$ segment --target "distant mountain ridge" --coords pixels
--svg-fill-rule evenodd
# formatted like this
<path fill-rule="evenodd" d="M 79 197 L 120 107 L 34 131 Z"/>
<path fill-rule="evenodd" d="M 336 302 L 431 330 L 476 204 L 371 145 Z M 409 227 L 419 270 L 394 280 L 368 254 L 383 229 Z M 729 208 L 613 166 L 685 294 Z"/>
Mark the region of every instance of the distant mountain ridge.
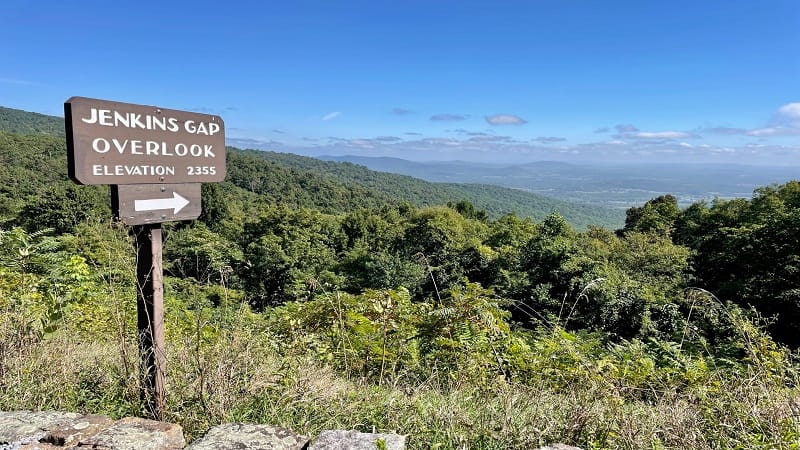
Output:
<path fill-rule="evenodd" d="M 377 158 L 347 155 L 343 156 L 325 156 L 321 159 L 360 164 L 372 169 L 402 174 L 434 182 L 491 184 L 545 195 L 552 198 L 622 209 L 637 205 L 664 194 L 674 194 L 684 206 L 696 201 L 718 198 L 750 197 L 754 189 L 763 186 L 783 183 L 800 177 L 800 167 L 782 166 L 757 166 L 729 164 L 681 164 L 677 163 L 629 164 L 584 164 L 548 161 L 539 161 L 515 165 L 475 163 L 461 161 L 447 162 L 416 162 L 393 158 Z"/>
<path fill-rule="evenodd" d="M 429 206 L 466 201 L 496 217 L 512 212 L 520 216 L 541 220 L 554 211 L 559 213 L 577 228 L 585 228 L 589 224 L 619 229 L 624 219 L 621 211 L 584 204 L 567 202 L 521 191 L 485 184 L 432 183 L 408 176 L 376 171 L 353 163 L 328 161 L 286 153 L 279 153 L 257 150 L 244 150 L 228 147 L 228 175 L 221 187 L 227 195 L 235 195 L 250 199 L 307 207 L 314 207 L 329 213 L 349 211 L 362 207 L 375 207 L 404 201 L 417 206 Z M 63 118 L 3 108 L 0 123 L 0 157 L 8 165 L 0 173 L 10 183 L 23 183 L 28 192 L 33 195 L 33 185 L 43 186 L 66 177 L 66 153 L 64 140 L 56 138 L 64 135 Z M 19 180 L 23 172 L 15 166 L 19 160 L 31 160 L 36 164 L 54 169 L 37 173 L 25 172 L 24 180 Z M 8 191 L 7 202 L 13 203 L 12 192 Z"/>
<path fill-rule="evenodd" d="M 522 191 L 487 184 L 441 183 L 431 183 L 409 176 L 373 170 L 355 163 L 328 161 L 287 153 L 281 153 L 258 150 L 233 150 L 247 156 L 274 162 L 290 169 L 316 174 L 328 180 L 362 188 L 378 193 L 389 201 L 402 199 L 419 206 L 445 205 L 449 202 L 468 201 L 480 209 L 486 210 L 492 217 L 498 217 L 509 212 L 513 212 L 520 216 L 541 220 L 554 211 L 559 213 L 578 228 L 584 228 L 589 225 L 596 225 L 611 228 L 621 228 L 625 212 L 577 202 L 568 202 Z"/>
<path fill-rule="evenodd" d="M 65 131 L 63 118 L 9 108 L 0 106 L 0 131 L 17 134 L 36 135 L 65 136 Z"/>

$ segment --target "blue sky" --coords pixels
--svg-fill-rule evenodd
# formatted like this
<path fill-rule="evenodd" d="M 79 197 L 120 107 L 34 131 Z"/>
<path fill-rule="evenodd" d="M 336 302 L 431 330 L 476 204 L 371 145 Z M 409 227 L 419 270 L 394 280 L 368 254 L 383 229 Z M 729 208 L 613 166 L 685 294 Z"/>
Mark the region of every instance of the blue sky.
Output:
<path fill-rule="evenodd" d="M 232 145 L 309 154 L 351 154 L 425 160 L 535 161 L 553 160 L 733 162 L 800 165 L 800 1 L 457 1 L 257 1 L 237 2 L 177 1 L 61 1 L 3 0 L 0 9 L 0 105 L 61 116 L 64 101 L 74 95 L 218 114 L 225 120 L 227 141 Z"/>

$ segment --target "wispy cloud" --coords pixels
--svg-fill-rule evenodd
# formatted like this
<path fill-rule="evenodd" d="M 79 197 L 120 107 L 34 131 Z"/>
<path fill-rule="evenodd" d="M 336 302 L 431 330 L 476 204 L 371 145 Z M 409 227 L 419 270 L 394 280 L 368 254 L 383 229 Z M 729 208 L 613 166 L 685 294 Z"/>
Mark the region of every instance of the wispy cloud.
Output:
<path fill-rule="evenodd" d="M 512 137 L 508 136 L 500 136 L 484 134 L 472 134 L 471 137 L 467 139 L 467 142 L 476 143 L 507 143 L 516 141 Z"/>
<path fill-rule="evenodd" d="M 492 125 L 522 125 L 528 122 L 520 117 L 515 115 L 507 114 L 495 114 L 497 115 L 486 116 L 485 118 L 486 122 Z"/>
<path fill-rule="evenodd" d="M 594 133 L 598 134 L 607 133 L 611 130 L 607 127 L 603 127 L 595 130 Z"/>
<path fill-rule="evenodd" d="M 329 121 L 341 116 L 342 113 L 338 111 L 334 111 L 336 112 L 331 112 L 327 114 L 320 119 L 323 121 Z"/>
<path fill-rule="evenodd" d="M 395 142 L 402 141 L 402 139 L 398 137 L 394 136 L 381 136 L 374 138 L 376 141 L 389 143 L 391 142 Z"/>
<path fill-rule="evenodd" d="M 549 144 L 566 141 L 568 139 L 561 137 L 549 137 L 541 136 L 543 137 L 539 137 L 532 139 L 532 142 L 535 142 L 543 144 Z"/>
<path fill-rule="evenodd" d="M 406 115 L 413 114 L 413 111 L 404 108 L 400 108 L 398 107 L 399 108 L 395 108 L 390 112 L 395 115 L 399 115 L 401 116 Z"/>
<path fill-rule="evenodd" d="M 666 141 L 678 139 L 688 139 L 699 138 L 699 135 L 691 132 L 669 130 L 665 131 L 642 131 L 637 127 L 631 124 L 619 124 L 614 127 L 617 133 L 612 137 L 616 140 L 649 140 Z"/>
<path fill-rule="evenodd" d="M 800 135 L 800 102 L 793 102 L 782 106 L 777 111 L 766 127 L 749 130 L 746 134 L 750 136 L 759 137 L 786 136 L 793 136 Z"/>
<path fill-rule="evenodd" d="M 727 127 L 707 127 L 696 130 L 701 133 L 708 133 L 713 134 L 733 136 L 738 135 L 743 135 L 747 134 L 748 130 L 743 128 Z"/>
<path fill-rule="evenodd" d="M 800 135 L 800 127 L 782 126 L 775 126 L 773 127 L 767 127 L 756 129 L 751 130 L 746 133 L 748 136 L 759 137 L 768 137 L 789 136 L 793 136 Z"/>
<path fill-rule="evenodd" d="M 642 139 L 683 139 L 697 137 L 697 136 L 690 133 L 678 131 L 669 131 L 647 132 L 641 132 L 629 133 L 625 136 L 629 138 Z"/>
<path fill-rule="evenodd" d="M 762 127 L 750 129 L 720 126 L 699 128 L 696 132 L 720 135 L 736 136 L 737 135 L 764 138 L 788 136 L 796 136 L 800 135 L 800 102 L 794 102 L 783 105 L 775 112 L 770 120 Z"/>
<path fill-rule="evenodd" d="M 467 116 L 459 114 L 454 114 L 446 113 L 444 114 L 437 114 L 430 117 L 430 121 L 461 121 L 465 120 Z"/>
<path fill-rule="evenodd" d="M 800 128 L 800 102 L 796 102 L 794 103 L 790 103 L 783 106 L 778 110 L 777 115 L 777 121 L 780 122 L 785 123 L 793 127 Z"/>
<path fill-rule="evenodd" d="M 265 149 L 282 148 L 286 145 L 278 141 L 250 138 L 242 138 L 232 137 L 230 138 L 226 138 L 226 144 L 229 145 L 241 148 L 254 148 Z"/>
<path fill-rule="evenodd" d="M 299 144 L 288 144 L 267 140 L 238 138 L 228 139 L 230 145 L 289 152 L 311 156 L 328 155 L 340 155 L 389 156 L 422 161 L 439 160 L 469 160 L 491 162 L 527 162 L 539 160 L 626 162 L 720 162 L 746 164 L 800 165 L 800 145 L 775 145 L 763 142 L 738 145 L 719 145 L 707 142 L 698 145 L 682 139 L 641 138 L 616 139 L 593 143 L 552 145 L 555 141 L 547 136 L 524 142 L 509 136 L 469 136 L 463 133 L 461 138 L 435 136 L 431 137 L 405 134 L 404 138 L 388 136 L 353 138 L 329 137 L 319 144 L 306 139 Z"/>
<path fill-rule="evenodd" d="M 639 131 L 639 130 L 636 126 L 629 124 L 619 124 L 614 127 L 617 132 L 621 134 L 627 133 L 631 133 Z"/>
<path fill-rule="evenodd" d="M 0 84 L 8 84 L 24 86 L 34 86 L 43 87 L 48 85 L 35 81 L 0 77 Z"/>

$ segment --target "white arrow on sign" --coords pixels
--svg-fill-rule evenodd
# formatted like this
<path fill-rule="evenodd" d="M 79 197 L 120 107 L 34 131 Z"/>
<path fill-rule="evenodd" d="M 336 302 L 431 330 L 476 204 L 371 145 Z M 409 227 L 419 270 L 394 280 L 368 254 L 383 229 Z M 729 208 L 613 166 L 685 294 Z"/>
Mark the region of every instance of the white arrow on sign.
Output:
<path fill-rule="evenodd" d="M 173 197 L 171 198 L 135 200 L 134 209 L 136 211 L 150 211 L 168 209 L 172 209 L 174 210 L 173 214 L 177 214 L 183 208 L 191 202 L 176 192 L 173 192 Z"/>

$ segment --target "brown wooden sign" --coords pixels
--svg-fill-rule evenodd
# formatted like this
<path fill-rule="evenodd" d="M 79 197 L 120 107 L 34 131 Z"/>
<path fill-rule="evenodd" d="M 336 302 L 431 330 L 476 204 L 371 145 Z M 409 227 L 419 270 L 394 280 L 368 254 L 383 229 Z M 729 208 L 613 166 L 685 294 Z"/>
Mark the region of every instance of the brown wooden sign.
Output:
<path fill-rule="evenodd" d="M 201 213 L 201 183 L 191 184 L 135 185 L 121 185 L 112 187 L 112 208 L 115 217 L 128 225 L 139 225 L 186 220 L 193 220 L 199 217 Z"/>
<path fill-rule="evenodd" d="M 72 97 L 64 104 L 67 139 L 69 177 L 79 184 L 99 184 L 116 185 L 217 182 L 225 180 L 225 151 L 224 122 L 219 116 L 79 97 Z"/>

